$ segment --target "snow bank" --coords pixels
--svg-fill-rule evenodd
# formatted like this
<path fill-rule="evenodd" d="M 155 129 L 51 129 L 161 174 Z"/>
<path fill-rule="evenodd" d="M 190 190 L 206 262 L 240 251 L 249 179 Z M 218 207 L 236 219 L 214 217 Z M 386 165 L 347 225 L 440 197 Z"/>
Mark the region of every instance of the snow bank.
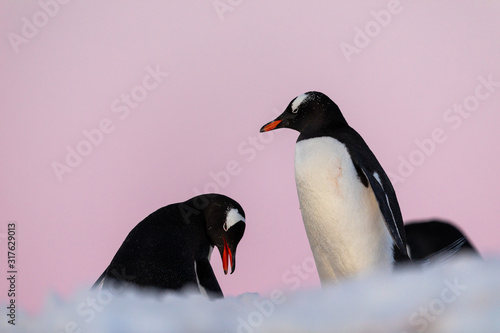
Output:
<path fill-rule="evenodd" d="M 64 301 L 55 296 L 50 297 L 41 315 L 29 316 L 21 312 L 17 314 L 16 326 L 9 325 L 4 317 L 0 323 L 0 332 L 35 332 L 39 333 L 86 332 L 98 333 L 105 332 L 242 332 L 288 332 L 396 332 L 400 333 L 421 332 L 447 332 L 451 333 L 472 332 L 500 332 L 500 259 L 481 261 L 462 258 L 436 267 L 431 267 L 423 271 L 414 269 L 401 271 L 392 275 L 375 275 L 318 290 L 296 292 L 291 294 L 276 288 L 267 298 L 251 293 L 210 302 L 205 297 L 188 293 L 182 294 L 158 295 L 131 290 L 113 291 L 101 291 L 97 293 L 82 292 L 70 301 Z"/>

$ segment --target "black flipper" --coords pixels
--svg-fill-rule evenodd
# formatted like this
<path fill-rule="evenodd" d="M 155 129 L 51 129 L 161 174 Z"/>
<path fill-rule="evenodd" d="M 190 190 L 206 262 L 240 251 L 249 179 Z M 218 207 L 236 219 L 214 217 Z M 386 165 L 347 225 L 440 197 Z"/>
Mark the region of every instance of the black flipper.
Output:
<path fill-rule="evenodd" d="M 196 270 L 197 276 L 199 283 L 206 291 L 210 299 L 222 298 L 224 296 L 215 275 L 208 259 L 209 258 L 205 258 L 196 261 Z"/>
<path fill-rule="evenodd" d="M 408 257 L 406 246 L 406 239 L 405 237 L 403 220 L 394 189 L 387 176 L 383 170 L 377 172 L 380 181 L 375 178 L 374 174 L 368 170 L 361 163 L 360 166 L 368 180 L 377 200 L 380 209 L 387 227 L 398 249 L 404 256 Z"/>

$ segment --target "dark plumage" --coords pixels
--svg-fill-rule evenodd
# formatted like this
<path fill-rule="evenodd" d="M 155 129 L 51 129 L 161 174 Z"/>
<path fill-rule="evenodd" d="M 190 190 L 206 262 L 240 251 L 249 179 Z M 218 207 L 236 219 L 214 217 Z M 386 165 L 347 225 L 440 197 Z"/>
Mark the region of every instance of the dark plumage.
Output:
<path fill-rule="evenodd" d="M 435 220 L 417 221 L 413 221 L 406 224 L 405 228 L 409 252 L 413 260 L 420 260 L 427 259 L 435 255 L 442 255 L 446 256 L 466 254 L 477 256 L 481 256 L 476 249 L 469 241 L 463 232 L 457 227 L 450 222 L 434 219 Z"/>
<path fill-rule="evenodd" d="M 238 203 L 229 197 L 218 194 L 207 194 L 198 196 L 181 203 L 172 204 L 159 209 L 151 214 L 133 228 L 130 232 L 106 269 L 94 286 L 101 284 L 120 284 L 127 283 L 142 287 L 177 290 L 191 286 L 208 293 L 210 297 L 222 297 L 223 294 L 215 276 L 209 261 L 211 252 L 214 246 L 219 249 L 223 263 L 223 268 L 226 274 L 230 264 L 232 273 L 235 268 L 236 248 L 244 233 L 245 227 L 244 211 Z"/>
<path fill-rule="evenodd" d="M 261 128 L 261 133 L 279 128 L 288 128 L 297 130 L 300 134 L 297 140 L 295 154 L 295 175 L 302 215 L 321 281 L 326 282 L 343 277 L 349 277 L 371 269 L 392 268 L 394 261 L 408 261 L 405 234 L 402 216 L 392 184 L 375 156 L 363 139 L 346 121 L 339 108 L 329 97 L 319 92 L 311 91 L 294 98 L 281 115 Z"/>

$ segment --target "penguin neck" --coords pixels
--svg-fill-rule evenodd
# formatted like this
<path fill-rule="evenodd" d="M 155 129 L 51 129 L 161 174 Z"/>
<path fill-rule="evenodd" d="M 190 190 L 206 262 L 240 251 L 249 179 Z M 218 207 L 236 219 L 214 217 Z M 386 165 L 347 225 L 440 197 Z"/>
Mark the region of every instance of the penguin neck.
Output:
<path fill-rule="evenodd" d="M 200 245 L 198 253 L 199 257 L 206 258 L 210 259 L 210 255 L 213 248 L 215 246 L 212 241 L 208 233 L 208 227 L 206 218 L 203 212 L 201 216 L 197 221 L 197 225 L 193 227 L 197 230 L 193 232 L 199 232 L 199 243 Z"/>
<path fill-rule="evenodd" d="M 335 132 L 343 129 L 350 126 L 346 122 L 342 117 L 342 121 L 339 122 L 338 120 L 332 119 L 327 120 L 318 122 L 310 123 L 303 129 L 299 131 L 300 133 L 297 142 L 317 137 L 328 136 L 332 136 Z"/>
<path fill-rule="evenodd" d="M 206 204 L 195 202 L 192 199 L 180 204 L 178 208 L 180 212 L 181 218 L 188 232 L 192 235 L 191 239 L 196 240 L 193 244 L 200 244 L 197 257 L 208 257 L 211 251 L 210 248 L 214 246 L 208 234 L 207 229 L 208 228 L 205 213 L 203 208 Z"/>

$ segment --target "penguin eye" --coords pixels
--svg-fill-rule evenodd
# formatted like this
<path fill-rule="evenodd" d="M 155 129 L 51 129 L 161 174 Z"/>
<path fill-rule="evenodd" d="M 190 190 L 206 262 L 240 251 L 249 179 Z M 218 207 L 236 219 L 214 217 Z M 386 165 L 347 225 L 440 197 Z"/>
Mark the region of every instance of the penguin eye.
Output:
<path fill-rule="evenodd" d="M 298 112 L 298 108 L 294 108 L 296 109 L 292 109 L 292 113 L 297 113 Z"/>
<path fill-rule="evenodd" d="M 227 232 L 228 228 L 227 229 L 227 224 L 225 221 L 223 225 L 223 230 Z"/>

